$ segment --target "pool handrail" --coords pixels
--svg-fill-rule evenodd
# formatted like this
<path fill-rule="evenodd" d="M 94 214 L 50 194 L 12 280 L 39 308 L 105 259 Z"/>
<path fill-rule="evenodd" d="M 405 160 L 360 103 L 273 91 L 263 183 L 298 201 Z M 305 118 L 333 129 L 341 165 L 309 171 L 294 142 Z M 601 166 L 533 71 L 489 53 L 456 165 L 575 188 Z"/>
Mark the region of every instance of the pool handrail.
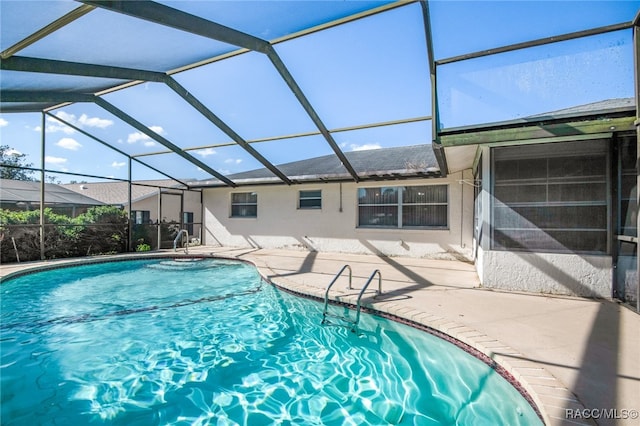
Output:
<path fill-rule="evenodd" d="M 178 233 L 176 237 L 173 242 L 173 246 L 174 252 L 177 251 L 177 244 L 180 239 L 182 235 L 186 235 L 186 239 L 184 247 L 185 247 L 185 254 L 188 254 L 189 239 L 189 235 L 187 229 L 183 229 L 178 232 Z"/>
<path fill-rule="evenodd" d="M 334 317 L 352 324 L 351 329 L 352 332 L 356 332 L 360 317 L 361 307 L 361 299 L 369 285 L 377 274 L 378 276 L 378 288 L 374 297 L 374 298 L 381 294 L 382 294 L 382 287 L 381 283 L 382 279 L 380 270 L 376 269 L 370 276 L 361 290 L 358 295 L 356 305 L 356 315 L 355 320 L 351 320 L 349 317 L 345 316 L 329 314 L 328 312 L 329 290 L 341 275 L 345 269 L 349 268 L 349 282 L 348 289 L 352 289 L 352 271 L 350 265 L 344 265 L 340 271 L 336 275 L 327 287 L 324 298 L 323 318 L 321 324 L 327 323 L 327 316 Z"/>
<path fill-rule="evenodd" d="M 348 289 L 352 289 L 352 270 L 349 264 L 345 264 L 340 270 L 334 277 L 327 287 L 324 298 L 324 302 L 323 317 L 322 324 L 326 323 L 326 317 L 328 314 L 328 310 L 329 292 L 334 283 L 335 283 L 345 270 L 345 269 L 349 269 L 349 276 Z"/>
<path fill-rule="evenodd" d="M 380 269 L 376 269 L 370 276 L 358 295 L 356 307 L 356 318 L 353 322 L 352 330 L 354 333 L 359 322 L 361 307 L 361 299 L 364 293 L 376 274 L 378 275 L 378 290 L 376 290 L 376 295 L 375 293 L 374 298 L 382 294 L 381 279 L 382 281 Z"/>

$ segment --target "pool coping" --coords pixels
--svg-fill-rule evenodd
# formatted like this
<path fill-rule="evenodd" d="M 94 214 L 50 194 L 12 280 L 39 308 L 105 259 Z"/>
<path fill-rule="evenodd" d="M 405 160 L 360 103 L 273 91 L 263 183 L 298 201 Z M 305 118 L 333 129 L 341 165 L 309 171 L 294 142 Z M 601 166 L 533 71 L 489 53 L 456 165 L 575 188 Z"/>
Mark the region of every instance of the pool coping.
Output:
<path fill-rule="evenodd" d="M 452 343 L 491 367 L 511 384 L 529 403 L 545 425 L 565 424 L 596 425 L 592 419 L 565 419 L 566 409 L 587 410 L 577 398 L 565 385 L 538 363 L 526 359 L 515 349 L 484 333 L 449 319 L 435 315 L 391 301 L 369 301 L 362 299 L 362 311 L 387 318 L 425 331 Z M 297 283 L 282 277 L 268 265 L 261 265 L 254 260 L 233 255 L 214 253 L 193 253 L 189 254 L 170 251 L 141 252 L 68 259 L 59 259 L 42 262 L 27 262 L 20 264 L 12 264 L 16 269 L 6 274 L 0 273 L 0 284 L 7 280 L 34 272 L 87 264 L 95 264 L 131 260 L 142 260 L 152 258 L 206 258 L 234 260 L 253 265 L 265 281 L 285 291 L 304 297 L 324 301 L 324 291 L 306 284 Z M 330 303 L 356 308 L 357 295 L 346 293 L 337 288 L 329 296 Z M 263 270 L 270 271 L 274 274 L 270 277 Z"/>

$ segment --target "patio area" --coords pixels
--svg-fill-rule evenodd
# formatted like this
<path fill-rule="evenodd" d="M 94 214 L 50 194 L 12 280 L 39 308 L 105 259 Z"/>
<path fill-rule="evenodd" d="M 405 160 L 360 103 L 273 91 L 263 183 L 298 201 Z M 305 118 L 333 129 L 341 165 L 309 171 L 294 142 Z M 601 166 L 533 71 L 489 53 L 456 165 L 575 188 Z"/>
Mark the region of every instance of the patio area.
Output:
<path fill-rule="evenodd" d="M 347 290 L 347 275 L 342 275 L 331 290 L 330 298 L 354 303 L 361 288 L 374 270 L 381 270 L 383 295 L 373 298 L 377 278 L 372 282 L 363 299 L 364 306 L 414 321 L 443 332 L 479 350 L 493 359 L 519 380 L 538 405 L 548 425 L 579 424 L 595 424 L 591 419 L 568 418 L 579 409 L 597 410 L 593 414 L 604 416 L 604 410 L 609 410 L 621 418 L 639 409 L 640 391 L 640 341 L 636 332 L 640 327 L 640 316 L 624 306 L 611 301 L 493 291 L 481 288 L 473 265 L 459 261 L 262 249 L 241 249 L 202 246 L 189 248 L 189 255 L 211 255 L 242 259 L 254 263 L 264 276 L 280 287 L 322 298 L 327 285 L 344 264 L 349 264 L 353 271 L 353 290 Z M 2 265 L 0 275 L 5 276 L 16 271 L 71 260 Z M 638 424 L 638 418 L 598 419 L 596 424 Z M 172 251 L 149 254 L 172 255 Z"/>

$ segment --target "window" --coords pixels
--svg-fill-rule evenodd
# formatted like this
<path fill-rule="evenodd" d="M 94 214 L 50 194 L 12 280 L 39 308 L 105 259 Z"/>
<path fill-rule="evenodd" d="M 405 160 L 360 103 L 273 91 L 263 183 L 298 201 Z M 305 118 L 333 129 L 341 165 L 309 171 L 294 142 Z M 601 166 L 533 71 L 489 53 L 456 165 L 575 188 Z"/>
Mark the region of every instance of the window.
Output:
<path fill-rule="evenodd" d="M 586 141 L 497 148 L 493 148 L 493 161 L 494 179 L 493 185 L 492 248 L 499 250 L 516 249 L 559 252 L 588 252 L 603 253 L 607 251 L 608 233 L 608 205 L 607 201 L 608 171 L 607 144 L 603 141 Z"/>
<path fill-rule="evenodd" d="M 183 212 L 183 225 L 187 231 L 190 236 L 193 236 L 193 228 L 194 216 L 193 212 Z"/>
<path fill-rule="evenodd" d="M 131 212 L 131 218 L 134 224 L 146 224 L 151 223 L 150 215 L 150 211 L 143 211 L 135 210 Z"/>
<path fill-rule="evenodd" d="M 381 187 L 379 188 L 358 188 L 359 212 L 359 217 L 358 224 L 362 227 L 366 226 L 383 227 L 398 227 L 398 188 L 394 187 Z"/>
<path fill-rule="evenodd" d="M 402 220 L 401 227 L 447 227 L 448 207 L 447 199 L 448 197 L 448 189 L 446 185 L 434 185 L 432 186 L 414 186 L 404 187 L 401 192 Z"/>
<path fill-rule="evenodd" d="M 253 192 L 246 192 L 242 193 L 231 193 L 231 217 L 248 217 L 253 218 L 257 217 L 257 193 Z"/>
<path fill-rule="evenodd" d="M 298 205 L 299 209 L 319 209 L 322 207 L 322 203 L 321 190 L 309 190 L 307 191 L 299 191 L 299 201 Z"/>
<path fill-rule="evenodd" d="M 358 193 L 358 223 L 360 227 L 383 227 L 406 228 L 415 227 L 446 228 L 448 224 L 448 185 L 429 185 L 427 186 L 387 187 L 367 188 L 359 188 Z"/>

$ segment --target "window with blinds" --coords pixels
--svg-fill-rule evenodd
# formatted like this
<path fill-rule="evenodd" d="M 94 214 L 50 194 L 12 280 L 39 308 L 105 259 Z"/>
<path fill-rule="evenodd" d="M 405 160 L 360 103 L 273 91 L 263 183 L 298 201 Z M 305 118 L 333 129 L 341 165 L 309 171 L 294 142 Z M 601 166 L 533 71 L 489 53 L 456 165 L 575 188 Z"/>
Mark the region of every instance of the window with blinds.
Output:
<path fill-rule="evenodd" d="M 240 193 L 231 193 L 231 217 L 238 217 L 253 218 L 257 217 L 257 193 L 253 192 L 244 192 Z"/>
<path fill-rule="evenodd" d="M 306 190 L 304 191 L 299 191 L 299 195 L 298 206 L 299 209 L 321 209 L 322 205 L 322 194 L 321 190 Z"/>
<path fill-rule="evenodd" d="M 425 185 L 423 186 L 383 187 L 358 189 L 358 227 L 409 228 L 448 228 L 448 185 Z"/>
<path fill-rule="evenodd" d="M 492 250 L 513 250 L 606 253 L 608 246 L 608 224 L 609 208 L 607 200 L 608 176 L 608 149 L 606 141 L 579 141 L 573 142 L 492 148 L 493 173 Z"/>

